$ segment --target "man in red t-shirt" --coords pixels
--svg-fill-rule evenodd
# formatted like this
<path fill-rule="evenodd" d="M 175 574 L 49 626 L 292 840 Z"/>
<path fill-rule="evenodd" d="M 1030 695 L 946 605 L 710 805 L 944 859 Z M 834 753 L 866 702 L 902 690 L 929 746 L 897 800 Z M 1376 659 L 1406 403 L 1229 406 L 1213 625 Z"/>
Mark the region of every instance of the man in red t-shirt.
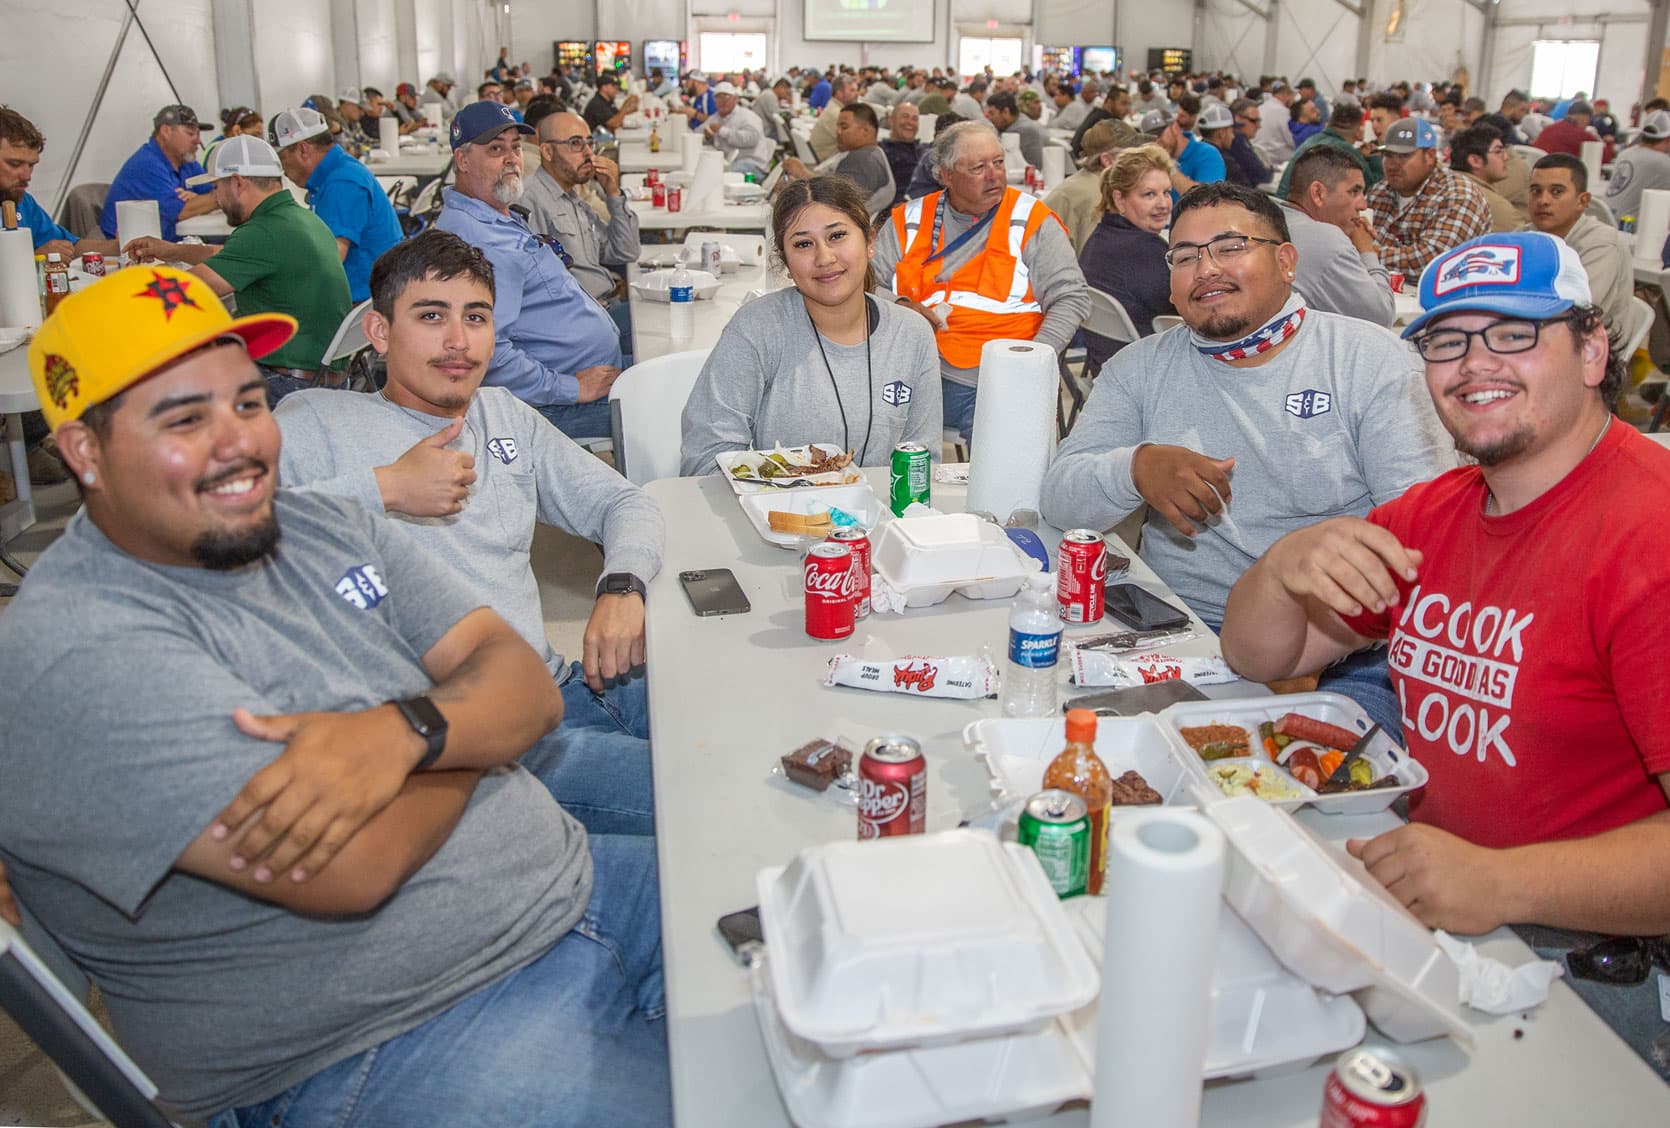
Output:
<path fill-rule="evenodd" d="M 1611 141 L 1603 139 L 1591 126 L 1595 111 L 1590 103 L 1581 100 L 1572 102 L 1563 118 L 1548 125 L 1538 134 L 1533 145 L 1549 153 L 1562 153 L 1581 158 L 1581 144 L 1586 141 L 1600 141 L 1604 142 L 1603 161 L 1609 163 L 1614 159 L 1614 148 Z"/>
<path fill-rule="evenodd" d="M 1406 740 L 1432 778 L 1411 804 L 1413 824 L 1349 847 L 1387 888 L 1428 925 L 1475 934 L 1509 922 L 1645 936 L 1670 932 L 1670 698 L 1661 690 L 1660 606 L 1670 577 L 1670 528 L 1658 506 L 1670 492 L 1670 453 L 1610 415 L 1621 380 L 1576 252 L 1546 234 L 1528 232 L 1482 236 L 1439 256 L 1422 274 L 1421 315 L 1406 330 L 1425 358 L 1428 390 L 1458 449 L 1478 462 L 1413 488 L 1363 518 L 1335 518 L 1284 537 L 1237 583 L 1228 600 L 1222 634 L 1223 654 L 1242 675 L 1262 682 L 1314 669 L 1385 637 Z"/>

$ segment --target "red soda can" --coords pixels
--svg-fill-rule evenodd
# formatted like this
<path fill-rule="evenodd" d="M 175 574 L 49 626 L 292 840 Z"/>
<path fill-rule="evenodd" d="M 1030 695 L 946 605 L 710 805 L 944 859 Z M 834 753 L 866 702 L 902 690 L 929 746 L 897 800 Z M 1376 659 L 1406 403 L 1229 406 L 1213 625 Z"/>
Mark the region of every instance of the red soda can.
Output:
<path fill-rule="evenodd" d="M 857 581 L 855 576 L 852 549 L 845 543 L 826 541 L 810 547 L 804 562 L 805 626 L 808 636 L 824 639 L 842 639 L 850 636 L 855 630 Z"/>
<path fill-rule="evenodd" d="M 1024 179 L 1026 187 L 1031 188 L 1037 187 L 1037 181 L 1038 171 L 1035 166 L 1028 164 L 1025 167 Z"/>
<path fill-rule="evenodd" d="M 926 764 L 919 745 L 915 740 L 899 735 L 886 735 L 869 740 L 859 761 L 858 840 L 865 840 L 900 835 L 925 833 Z"/>
<path fill-rule="evenodd" d="M 826 540 L 848 545 L 852 553 L 852 565 L 856 581 L 855 604 L 855 619 L 865 619 L 871 612 L 871 543 L 866 532 L 858 527 L 846 527 L 833 530 Z"/>
<path fill-rule="evenodd" d="M 660 171 L 658 168 L 649 168 L 645 175 L 645 183 L 653 187 L 661 182 Z"/>
<path fill-rule="evenodd" d="M 103 276 L 105 272 L 104 258 L 101 253 L 89 251 L 82 254 L 82 266 L 83 272 L 91 276 Z"/>
<path fill-rule="evenodd" d="M 666 204 L 668 212 L 680 212 L 682 208 L 682 189 L 677 186 L 667 188 L 666 197 Z"/>
<path fill-rule="evenodd" d="M 1340 1056 L 1326 1081 L 1319 1128 L 1419 1128 L 1426 1120 L 1426 1097 L 1414 1069 L 1396 1054 L 1384 1048 L 1363 1046 L 1350 1050 Z"/>
<path fill-rule="evenodd" d="M 1106 544 L 1101 534 L 1087 528 L 1067 531 L 1061 539 L 1058 559 L 1057 596 L 1060 617 L 1064 622 L 1089 624 L 1097 622 L 1103 617 L 1108 556 Z"/>
<path fill-rule="evenodd" d="M 667 203 L 667 189 L 665 185 L 658 181 L 651 185 L 652 197 L 652 205 L 657 208 L 665 207 Z"/>

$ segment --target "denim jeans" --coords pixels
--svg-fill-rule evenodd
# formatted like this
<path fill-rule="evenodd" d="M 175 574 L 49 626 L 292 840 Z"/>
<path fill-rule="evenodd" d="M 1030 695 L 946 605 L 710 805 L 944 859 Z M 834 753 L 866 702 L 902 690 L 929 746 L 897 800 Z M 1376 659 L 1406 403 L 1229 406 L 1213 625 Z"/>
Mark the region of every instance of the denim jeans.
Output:
<path fill-rule="evenodd" d="M 594 891 L 582 920 L 539 959 L 471 995 L 416 1028 L 326 1068 L 300 1084 L 264 1102 L 221 1113 L 210 1122 L 212 1128 L 407 1128 L 412 1125 L 524 1125 L 630 1128 L 671 1125 L 671 1114 L 655 849 L 650 839 L 601 835 L 589 839 L 594 866 Z"/>
<path fill-rule="evenodd" d="M 258 365 L 266 383 L 269 410 L 275 408 L 281 400 L 291 393 L 320 386 L 317 381 L 295 376 L 287 370 L 281 370 L 262 365 Z"/>
<path fill-rule="evenodd" d="M 1337 693 L 1347 696 L 1363 707 L 1370 719 L 1401 744 L 1405 743 L 1398 697 L 1389 680 L 1386 649 L 1382 646 L 1349 655 L 1320 672 L 1318 690 Z"/>
<path fill-rule="evenodd" d="M 594 694 L 584 682 L 580 664 L 575 662 L 563 687 L 564 722 L 525 753 L 519 762 L 546 785 L 558 802 L 593 834 L 653 836 L 654 832 L 654 805 L 650 754 L 646 681 L 641 677 L 607 686 L 603 695 Z"/>
<path fill-rule="evenodd" d="M 942 377 L 942 411 L 944 427 L 957 429 L 966 442 L 971 443 L 976 401 L 977 388 L 953 382 Z"/>
<path fill-rule="evenodd" d="M 537 411 L 560 430 L 575 440 L 611 436 L 610 413 L 609 401 L 606 397 L 593 402 L 572 404 L 556 404 L 536 406 Z"/>

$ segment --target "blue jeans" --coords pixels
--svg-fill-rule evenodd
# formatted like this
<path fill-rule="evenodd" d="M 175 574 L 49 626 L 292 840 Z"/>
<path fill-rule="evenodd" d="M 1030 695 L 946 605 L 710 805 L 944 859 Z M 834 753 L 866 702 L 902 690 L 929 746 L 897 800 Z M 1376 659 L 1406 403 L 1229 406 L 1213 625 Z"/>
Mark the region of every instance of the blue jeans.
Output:
<path fill-rule="evenodd" d="M 611 436 L 610 409 L 609 401 L 606 397 L 593 402 L 572 404 L 556 404 L 536 406 L 536 410 L 549 421 L 570 437 L 576 440 Z"/>
<path fill-rule="evenodd" d="M 957 429 L 966 442 L 971 443 L 977 391 L 976 387 L 956 383 L 942 378 L 942 411 L 944 427 Z"/>
<path fill-rule="evenodd" d="M 267 386 L 266 393 L 269 409 L 273 409 L 286 396 L 294 392 L 321 386 L 318 381 L 295 376 L 288 371 L 258 365 Z"/>
<path fill-rule="evenodd" d="M 541 957 L 473 994 L 416 1028 L 331 1066 L 266 1102 L 220 1113 L 210 1128 L 406 1128 L 411 1125 L 665 1126 L 672 1123 L 655 849 L 649 839 L 603 835 L 589 839 L 595 874 L 592 896 L 582 920 Z"/>
<path fill-rule="evenodd" d="M 649 836 L 654 835 L 654 804 L 648 724 L 647 683 L 642 677 L 607 686 L 603 695 L 594 694 L 584 682 L 580 663 L 575 662 L 563 687 L 564 722 L 525 753 L 518 762 L 546 785 L 558 802 L 593 834 Z"/>
<path fill-rule="evenodd" d="M 1381 646 L 1349 655 L 1320 672 L 1318 689 L 1347 696 L 1363 707 L 1370 719 L 1402 745 L 1404 741 L 1399 700 L 1389 680 L 1386 649 Z"/>

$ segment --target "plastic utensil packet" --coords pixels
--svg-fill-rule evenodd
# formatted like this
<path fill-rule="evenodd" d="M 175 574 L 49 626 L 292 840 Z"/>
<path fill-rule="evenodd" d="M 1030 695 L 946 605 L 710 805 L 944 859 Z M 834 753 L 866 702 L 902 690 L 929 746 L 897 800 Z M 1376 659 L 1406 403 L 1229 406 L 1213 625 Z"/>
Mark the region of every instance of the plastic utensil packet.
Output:
<path fill-rule="evenodd" d="M 1124 652 L 1144 651 L 1193 639 L 1197 634 L 1192 630 L 1159 629 L 1150 631 L 1128 630 L 1075 637 L 1069 636 L 1063 640 L 1069 646 L 1089 651 Z"/>
<path fill-rule="evenodd" d="M 1126 656 L 1074 648 L 1071 657 L 1073 680 L 1078 686 L 1107 686 L 1126 688 L 1179 678 L 1197 686 L 1236 680 L 1236 676 L 1221 657 L 1197 656 L 1181 657 L 1152 652 Z"/>
<path fill-rule="evenodd" d="M 850 654 L 839 654 L 830 659 L 824 684 L 927 697 L 974 699 L 995 696 L 998 682 L 996 668 L 987 658 L 975 656 L 936 657 L 908 656 L 890 660 L 863 660 Z"/>
<path fill-rule="evenodd" d="M 1434 930 L 1434 940 L 1459 968 L 1459 1002 L 1494 1016 L 1526 1011 L 1546 1001 L 1553 981 L 1564 973 L 1559 962 L 1537 959 L 1512 967 L 1493 958 L 1481 955 L 1473 945 L 1460 940 L 1441 930 Z"/>
<path fill-rule="evenodd" d="M 863 522 L 857 517 L 835 506 L 830 506 L 827 510 L 831 525 L 836 528 L 857 527 L 863 528 Z"/>

